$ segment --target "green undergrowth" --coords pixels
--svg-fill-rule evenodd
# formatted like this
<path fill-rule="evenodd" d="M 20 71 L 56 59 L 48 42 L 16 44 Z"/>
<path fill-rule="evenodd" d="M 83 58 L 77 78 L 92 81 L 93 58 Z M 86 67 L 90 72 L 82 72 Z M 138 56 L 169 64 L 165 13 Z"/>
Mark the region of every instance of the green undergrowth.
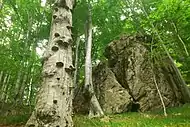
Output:
<path fill-rule="evenodd" d="M 104 117 L 100 118 L 96 118 L 90 119 L 89 120 L 87 116 L 84 116 L 78 115 L 74 117 L 75 127 L 190 127 L 190 105 L 188 104 L 185 105 L 181 107 L 171 108 L 167 109 L 168 116 L 166 118 L 163 114 L 162 111 L 158 111 L 143 113 L 132 112 L 128 113 L 112 115 L 108 115 Z"/>
<path fill-rule="evenodd" d="M 168 116 L 166 118 L 161 111 L 148 112 L 144 113 L 132 112 L 120 114 L 111 115 L 107 115 L 101 118 L 96 118 L 90 119 L 86 116 L 82 115 L 75 115 L 74 117 L 74 121 L 75 127 L 190 127 L 190 104 L 185 104 L 184 106 L 180 107 L 171 108 L 167 109 Z M 24 114 L 26 115 L 18 115 L 4 116 L 0 116 L 0 125 L 3 124 L 25 124 L 30 115 L 28 114 Z"/>
<path fill-rule="evenodd" d="M 25 124 L 28 119 L 30 115 L 29 114 L 25 114 L 23 115 L 18 115 L 4 116 L 0 116 L 0 125 L 3 125 L 1 124 L 6 125 L 12 125 Z"/>

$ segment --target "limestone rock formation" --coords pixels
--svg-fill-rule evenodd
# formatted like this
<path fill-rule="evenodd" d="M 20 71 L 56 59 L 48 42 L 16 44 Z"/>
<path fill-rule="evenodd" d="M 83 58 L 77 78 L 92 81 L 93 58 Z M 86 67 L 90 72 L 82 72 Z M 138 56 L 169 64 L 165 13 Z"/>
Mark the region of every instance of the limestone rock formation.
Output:
<path fill-rule="evenodd" d="M 139 36 L 123 36 L 120 40 L 114 41 L 109 44 L 106 49 L 105 54 L 108 60 L 107 65 L 106 63 L 102 63 L 95 68 L 93 74 L 93 80 L 98 98 L 102 107 L 105 112 L 110 113 L 119 113 L 129 111 L 143 111 L 141 112 L 162 108 L 162 105 L 153 78 L 153 72 L 154 72 L 158 86 L 164 100 L 166 107 L 170 107 L 178 105 L 183 102 L 183 98 L 181 89 L 178 82 L 175 77 L 176 75 L 171 70 L 171 65 L 166 61 L 168 59 L 158 62 L 162 64 L 154 64 L 153 70 L 151 66 L 151 61 L 149 56 L 150 52 L 147 47 L 148 38 Z"/>
<path fill-rule="evenodd" d="M 108 68 L 106 64 L 103 63 L 98 65 L 97 70 L 94 70 L 94 74 L 98 74 L 93 77 L 96 77 L 93 82 L 94 82 L 95 87 L 98 98 L 101 106 L 106 112 L 107 113 L 120 113 L 129 111 L 131 108 L 132 103 L 132 99 L 127 90 L 120 85 L 116 79 L 116 78 L 113 72 Z"/>

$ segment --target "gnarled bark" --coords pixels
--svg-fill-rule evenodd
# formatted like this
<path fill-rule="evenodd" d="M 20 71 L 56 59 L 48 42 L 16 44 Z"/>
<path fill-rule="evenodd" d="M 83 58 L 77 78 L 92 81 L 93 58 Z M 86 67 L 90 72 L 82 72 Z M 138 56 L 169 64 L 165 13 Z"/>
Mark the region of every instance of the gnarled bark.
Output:
<path fill-rule="evenodd" d="M 72 63 L 72 50 L 71 46 L 72 42 L 71 32 L 72 24 L 72 14 L 71 12 L 73 8 L 74 0 L 56 0 L 54 7 L 50 37 L 48 47 L 45 54 L 44 58 L 43 75 L 43 80 L 41 88 L 37 97 L 37 103 L 35 109 L 32 114 L 25 127 L 73 127 L 72 116 L 72 91 L 73 89 L 72 72 L 74 69 Z"/>

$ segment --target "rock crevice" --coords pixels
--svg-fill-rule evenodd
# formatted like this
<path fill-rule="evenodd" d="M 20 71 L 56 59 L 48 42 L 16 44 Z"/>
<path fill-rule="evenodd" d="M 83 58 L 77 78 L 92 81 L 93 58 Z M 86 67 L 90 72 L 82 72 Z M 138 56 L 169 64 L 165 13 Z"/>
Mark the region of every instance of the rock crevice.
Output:
<path fill-rule="evenodd" d="M 167 57 L 162 60 L 158 61 L 159 64 L 154 64 L 153 71 L 151 67 L 150 52 L 147 47 L 147 43 L 148 39 L 142 36 L 123 36 L 120 40 L 112 41 L 107 47 L 105 51 L 105 55 L 107 58 L 107 62 L 100 63 L 93 71 L 93 80 L 97 95 L 101 105 L 104 111 L 108 113 L 120 113 L 128 111 L 140 111 L 142 112 L 162 108 L 162 105 L 156 88 L 153 79 L 153 75 L 155 75 L 159 90 L 160 90 L 164 100 L 165 106 L 170 107 L 180 105 L 183 101 L 182 93 L 181 89 L 176 86 L 175 73 L 169 70 L 171 67 L 169 63 Z"/>

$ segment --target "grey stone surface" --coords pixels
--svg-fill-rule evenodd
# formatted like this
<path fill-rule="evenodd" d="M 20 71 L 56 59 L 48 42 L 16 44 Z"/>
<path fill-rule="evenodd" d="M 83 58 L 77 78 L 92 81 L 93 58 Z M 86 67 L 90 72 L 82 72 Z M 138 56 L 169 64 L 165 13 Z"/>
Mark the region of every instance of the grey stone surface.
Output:
<path fill-rule="evenodd" d="M 114 41 L 109 44 L 106 49 L 105 54 L 109 62 L 101 63 L 95 68 L 93 74 L 93 78 L 94 78 L 93 82 L 96 88 L 96 92 L 99 99 L 100 103 L 103 108 L 105 112 L 112 113 L 119 113 L 129 111 L 143 111 L 141 112 L 157 109 L 162 107 L 161 101 L 153 79 L 153 74 L 155 75 L 158 86 L 164 100 L 165 106 L 170 107 L 175 106 L 180 104 L 182 99 L 181 93 L 179 89 L 175 84 L 175 81 L 173 75 L 171 75 L 169 71 L 165 71 L 170 67 L 162 61 L 158 62 L 162 64 L 154 64 L 154 68 L 152 70 L 150 57 L 150 51 L 148 50 L 145 42 L 147 41 L 145 37 L 135 36 L 123 36 L 120 40 Z"/>

